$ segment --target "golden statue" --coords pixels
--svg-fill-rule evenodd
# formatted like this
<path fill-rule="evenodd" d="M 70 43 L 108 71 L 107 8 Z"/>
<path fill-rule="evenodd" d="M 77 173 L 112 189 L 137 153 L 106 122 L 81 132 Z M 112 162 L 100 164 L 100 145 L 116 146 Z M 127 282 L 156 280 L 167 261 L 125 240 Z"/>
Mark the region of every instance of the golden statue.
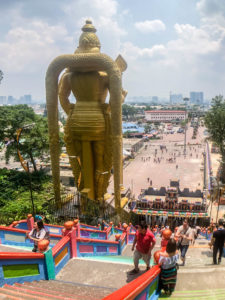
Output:
<path fill-rule="evenodd" d="M 64 131 L 64 138 L 68 155 L 77 186 L 80 191 L 84 190 L 88 190 L 88 198 L 102 200 L 107 189 L 111 173 L 112 163 L 113 161 L 115 205 L 118 209 L 120 206 L 120 188 L 122 177 L 122 155 L 121 151 L 122 147 L 122 134 L 121 130 L 122 124 L 121 108 L 126 92 L 122 90 L 121 81 L 121 74 L 127 67 L 126 63 L 120 55 L 115 61 L 104 54 L 100 53 L 100 43 L 96 34 L 96 30 L 91 21 L 87 21 L 82 30 L 83 32 L 79 40 L 79 46 L 73 55 L 66 55 L 57 57 L 49 66 L 46 77 L 46 88 L 51 161 L 52 163 L 52 171 L 56 200 L 60 202 L 59 157 L 58 120 L 57 115 L 58 95 L 62 107 L 68 116 Z M 76 104 L 70 103 L 69 98 L 71 91 L 76 99 Z M 66 68 L 62 75 L 58 85 L 58 78 L 61 71 Z M 110 95 L 109 103 L 105 103 L 108 91 Z"/>

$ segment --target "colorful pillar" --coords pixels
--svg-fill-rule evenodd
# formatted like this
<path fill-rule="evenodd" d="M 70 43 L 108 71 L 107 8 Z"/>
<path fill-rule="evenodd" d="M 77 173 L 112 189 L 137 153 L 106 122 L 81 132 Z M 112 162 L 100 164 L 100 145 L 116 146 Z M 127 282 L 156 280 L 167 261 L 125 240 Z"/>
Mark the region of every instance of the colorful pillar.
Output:
<path fill-rule="evenodd" d="M 70 233 L 70 246 L 71 252 L 70 254 L 71 258 L 77 257 L 77 248 L 76 233 L 76 229 L 73 229 Z"/>
<path fill-rule="evenodd" d="M 130 226 L 129 226 L 126 231 L 126 244 L 128 244 L 129 240 Z"/>
<path fill-rule="evenodd" d="M 52 249 L 50 247 L 50 249 L 45 252 L 44 251 L 45 258 L 45 262 L 47 274 L 47 280 L 54 280 L 55 278 L 55 268 L 54 261 L 52 253 Z"/>
<path fill-rule="evenodd" d="M 28 214 L 27 217 L 27 223 L 28 229 L 30 232 L 33 228 L 34 224 L 34 219 L 32 215 L 33 214 Z"/>
<path fill-rule="evenodd" d="M 118 249 L 118 255 L 121 255 L 121 239 L 119 240 Z"/>

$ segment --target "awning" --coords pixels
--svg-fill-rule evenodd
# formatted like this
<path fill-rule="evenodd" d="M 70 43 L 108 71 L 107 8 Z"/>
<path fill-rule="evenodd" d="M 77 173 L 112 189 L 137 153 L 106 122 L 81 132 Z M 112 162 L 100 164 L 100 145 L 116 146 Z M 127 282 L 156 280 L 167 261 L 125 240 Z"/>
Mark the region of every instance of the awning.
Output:
<path fill-rule="evenodd" d="M 134 209 L 133 212 L 140 215 L 149 215 L 156 216 L 179 217 L 190 218 L 188 217 L 201 218 L 209 218 L 208 213 L 202 213 L 190 212 L 186 212 L 168 211 L 160 211 L 150 210 L 138 209 Z"/>

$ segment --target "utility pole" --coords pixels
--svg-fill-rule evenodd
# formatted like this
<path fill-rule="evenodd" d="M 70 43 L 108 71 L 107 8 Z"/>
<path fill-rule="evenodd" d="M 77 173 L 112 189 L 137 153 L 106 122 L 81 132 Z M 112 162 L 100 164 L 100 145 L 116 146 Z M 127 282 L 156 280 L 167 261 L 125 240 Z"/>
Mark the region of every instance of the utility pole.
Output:
<path fill-rule="evenodd" d="M 188 120 L 188 116 L 186 116 L 187 112 L 187 103 L 189 100 L 189 98 L 185 98 L 183 99 L 185 102 L 185 113 L 186 111 L 185 117 L 185 128 L 184 143 L 184 158 L 186 158 L 186 134 L 187 126 L 186 122 L 188 122 L 186 120 Z"/>

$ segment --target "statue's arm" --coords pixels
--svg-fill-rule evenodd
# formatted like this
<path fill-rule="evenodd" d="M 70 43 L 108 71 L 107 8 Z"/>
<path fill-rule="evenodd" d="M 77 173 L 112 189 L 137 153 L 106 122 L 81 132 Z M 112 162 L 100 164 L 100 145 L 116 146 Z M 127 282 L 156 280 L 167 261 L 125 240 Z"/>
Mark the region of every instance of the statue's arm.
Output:
<path fill-rule="evenodd" d="M 58 91 L 60 103 L 63 109 L 66 113 L 68 116 L 71 106 L 71 104 L 69 100 L 69 96 L 71 92 L 70 75 L 71 74 L 67 72 L 63 74 L 59 82 L 59 86 Z"/>

